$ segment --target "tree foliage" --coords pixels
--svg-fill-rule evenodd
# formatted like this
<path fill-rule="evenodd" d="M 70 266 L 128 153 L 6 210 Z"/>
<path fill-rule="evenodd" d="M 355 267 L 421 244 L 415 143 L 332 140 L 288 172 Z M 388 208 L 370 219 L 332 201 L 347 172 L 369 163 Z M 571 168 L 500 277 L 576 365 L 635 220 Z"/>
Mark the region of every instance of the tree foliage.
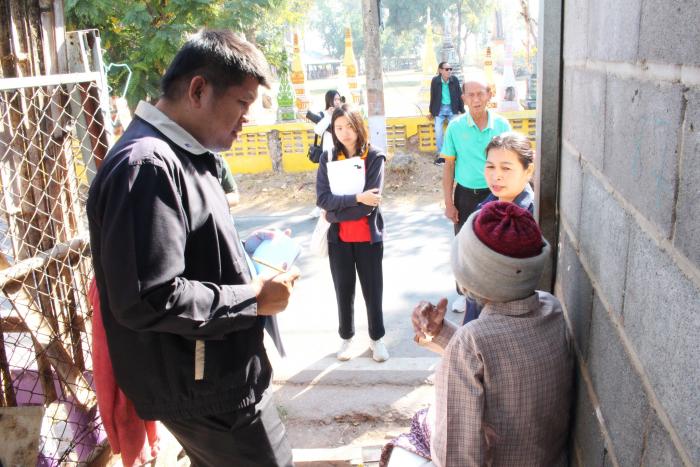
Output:
<path fill-rule="evenodd" d="M 463 47 L 469 34 L 473 33 L 479 30 L 486 20 L 487 16 L 491 13 L 493 6 L 490 0 L 455 0 L 455 9 L 457 20 L 456 30 L 457 32 L 457 52 L 461 61 L 463 61 L 465 51 Z"/>
<path fill-rule="evenodd" d="M 322 37 L 324 47 L 330 56 L 342 58 L 345 49 L 344 40 L 345 27 L 351 27 L 353 39 L 353 48 L 357 57 L 361 56 L 364 46 L 362 15 L 362 2 L 358 0 L 338 0 L 334 2 L 330 2 L 323 0 L 316 0 L 313 8 L 309 14 L 309 26 Z"/>
<path fill-rule="evenodd" d="M 313 0 L 78 0 L 65 0 L 66 17 L 69 29 L 82 29 L 95 28 L 100 31 L 106 63 L 126 63 L 133 72 L 127 96 L 132 107 L 138 100 L 159 95 L 158 87 L 160 78 L 174 55 L 189 35 L 204 27 L 213 28 L 228 28 L 244 34 L 247 39 L 258 44 L 272 65 L 281 68 L 286 68 L 287 58 L 283 39 L 289 25 L 301 23 Z M 124 85 L 125 71 L 109 76 L 111 86 L 120 88 Z"/>
<path fill-rule="evenodd" d="M 386 25 L 387 30 L 398 37 L 402 35 L 409 35 L 415 39 L 414 47 L 420 47 L 424 38 L 429 6 L 431 19 L 434 30 L 444 34 L 444 15 L 448 16 L 452 36 L 461 60 L 463 59 L 463 50 L 462 46 L 468 34 L 478 31 L 481 26 L 487 19 L 493 8 L 491 0 L 382 0 L 382 7 L 388 10 Z M 437 40 L 435 45 L 439 47 L 441 41 Z"/>
<path fill-rule="evenodd" d="M 427 19 L 428 6 L 430 8 L 430 15 L 433 26 L 437 26 L 442 27 L 443 21 L 443 15 L 451 6 L 454 0 L 415 0 L 411 1 L 399 0 L 382 0 L 381 6 L 387 10 L 385 23 L 386 27 L 396 31 L 413 31 L 423 38 Z"/>
<path fill-rule="evenodd" d="M 443 10 L 455 0 L 422 0 L 406 2 L 405 0 L 382 0 L 381 4 L 384 28 L 381 34 L 382 57 L 394 57 L 419 55 L 425 34 L 425 25 L 428 4 L 430 5 L 434 24 L 442 25 L 442 13 L 436 13 L 434 9 Z M 309 14 L 309 26 L 320 35 L 327 53 L 331 56 L 341 58 L 344 52 L 344 29 L 349 26 L 352 30 L 354 50 L 358 58 L 363 55 L 364 43 L 362 17 L 362 2 L 358 0 L 338 0 L 331 2 L 324 0 L 316 0 L 315 5 Z"/>

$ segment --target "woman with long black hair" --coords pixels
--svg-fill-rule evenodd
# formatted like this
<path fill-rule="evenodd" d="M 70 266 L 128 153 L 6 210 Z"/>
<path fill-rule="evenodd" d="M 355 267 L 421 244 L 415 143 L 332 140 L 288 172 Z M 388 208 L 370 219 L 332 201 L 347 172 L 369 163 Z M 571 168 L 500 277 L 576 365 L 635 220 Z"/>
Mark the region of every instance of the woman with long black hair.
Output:
<path fill-rule="evenodd" d="M 318 206 L 325 211 L 326 218 L 331 224 L 328 233 L 328 251 L 330 267 L 337 299 L 341 344 L 336 357 L 342 361 L 351 359 L 350 344 L 355 333 L 354 324 L 354 302 L 357 273 L 367 310 L 367 320 L 373 359 L 381 363 L 390 357 L 382 339 L 385 334 L 382 305 L 383 287 L 383 272 L 382 268 L 383 252 L 384 224 L 379 205 L 381 201 L 384 176 L 385 155 L 381 150 L 371 147 L 368 140 L 368 132 L 362 116 L 358 110 L 345 103 L 333 112 L 331 130 L 334 147 L 330 157 L 334 161 L 357 157 L 364 161 L 365 181 L 363 191 L 357 194 L 334 195 L 328 175 L 328 158 L 321 157 L 317 174 L 316 190 Z"/>
<path fill-rule="evenodd" d="M 341 106 L 342 100 L 340 95 L 337 90 L 330 90 L 325 93 L 325 111 L 320 112 L 321 120 L 314 126 L 314 133 L 321 137 L 322 148 L 330 154 L 333 148 L 333 142 L 330 130 L 332 116 L 334 111 Z"/>
<path fill-rule="evenodd" d="M 314 129 L 314 133 L 321 137 L 321 146 L 324 152 L 321 158 L 326 158 L 327 160 L 329 154 L 332 154 L 333 146 L 333 142 L 330 125 L 333 113 L 342 103 L 342 99 L 337 90 L 328 90 L 325 94 L 324 100 L 325 102 L 325 111 L 319 112 L 321 119 L 316 122 Z M 320 209 L 317 205 L 311 212 L 311 217 L 318 217 L 320 213 Z"/>

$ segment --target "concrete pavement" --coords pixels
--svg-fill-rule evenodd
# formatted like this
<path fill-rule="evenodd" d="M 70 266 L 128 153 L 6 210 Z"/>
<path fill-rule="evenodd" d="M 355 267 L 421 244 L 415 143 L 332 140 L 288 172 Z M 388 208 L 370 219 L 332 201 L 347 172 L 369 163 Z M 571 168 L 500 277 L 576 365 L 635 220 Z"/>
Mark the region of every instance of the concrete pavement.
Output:
<path fill-rule="evenodd" d="M 327 258 L 315 257 L 305 250 L 317 220 L 308 215 L 312 206 L 305 206 L 293 211 L 260 216 L 233 216 L 242 239 L 255 228 L 290 228 L 304 249 L 296 264 L 303 273 L 297 282 L 288 308 L 278 318 L 287 354 L 285 359 L 280 358 L 269 339 L 267 346 L 275 371 L 274 388 L 279 411 L 286 423 L 294 450 L 344 447 L 351 445 L 383 444 L 387 435 L 392 436 L 407 428 L 414 412 L 429 403 L 432 396 L 432 376 L 440 357 L 415 345 L 409 315 L 417 301 L 428 299 L 434 303 L 445 295 L 451 301 L 457 297 L 448 259 L 453 231 L 437 203 L 415 209 L 390 204 L 383 208 L 387 234 L 384 247 L 384 319 L 386 331 L 385 342 L 392 357 L 385 363 L 376 363 L 371 358 L 365 306 L 358 283 L 355 304 L 356 335 L 352 344 L 357 356 L 346 363 L 335 360 L 335 352 L 339 344 L 336 303 Z M 450 312 L 447 319 L 458 321 L 464 316 Z"/>

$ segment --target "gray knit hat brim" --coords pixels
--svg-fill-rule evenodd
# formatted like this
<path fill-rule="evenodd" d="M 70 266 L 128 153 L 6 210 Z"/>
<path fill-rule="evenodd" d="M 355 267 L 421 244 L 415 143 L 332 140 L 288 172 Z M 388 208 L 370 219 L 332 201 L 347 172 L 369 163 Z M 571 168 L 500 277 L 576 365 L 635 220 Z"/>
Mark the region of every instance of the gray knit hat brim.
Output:
<path fill-rule="evenodd" d="M 481 242 L 474 232 L 473 224 L 479 210 L 471 214 L 453 241 L 451 255 L 452 268 L 456 281 L 464 288 L 476 295 L 492 302 L 502 303 L 525 298 L 532 294 L 536 288 L 543 271 L 545 263 L 550 253 L 550 244 L 543 238 L 542 252 L 537 256 L 526 258 L 515 258 L 497 253 Z"/>

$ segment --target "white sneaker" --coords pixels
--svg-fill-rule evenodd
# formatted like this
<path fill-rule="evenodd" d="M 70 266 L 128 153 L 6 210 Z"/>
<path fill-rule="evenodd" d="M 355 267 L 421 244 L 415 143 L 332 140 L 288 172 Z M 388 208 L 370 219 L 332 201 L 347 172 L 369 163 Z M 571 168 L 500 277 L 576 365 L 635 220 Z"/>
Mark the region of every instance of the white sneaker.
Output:
<path fill-rule="evenodd" d="M 463 296 L 459 296 L 453 303 L 452 307 L 452 311 L 458 313 L 464 313 L 466 310 L 466 298 Z"/>
<path fill-rule="evenodd" d="M 342 339 L 340 347 L 336 355 L 337 359 L 341 361 L 346 361 L 352 359 L 352 354 L 350 350 L 352 339 Z"/>
<path fill-rule="evenodd" d="M 373 340 L 370 341 L 370 347 L 372 351 L 372 358 L 377 362 L 383 362 L 389 359 L 389 354 L 387 349 L 381 338 L 375 341 Z"/>
<path fill-rule="evenodd" d="M 316 206 L 315 206 L 309 215 L 312 217 L 317 218 L 320 216 L 321 212 L 321 211 L 320 207 Z"/>

